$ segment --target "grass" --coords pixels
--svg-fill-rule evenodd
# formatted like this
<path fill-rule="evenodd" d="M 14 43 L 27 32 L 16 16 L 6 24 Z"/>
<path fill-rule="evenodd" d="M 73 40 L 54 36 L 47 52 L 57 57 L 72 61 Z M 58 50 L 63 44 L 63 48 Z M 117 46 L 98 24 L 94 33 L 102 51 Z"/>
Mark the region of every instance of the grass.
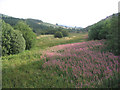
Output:
<path fill-rule="evenodd" d="M 43 51 L 47 50 L 51 47 L 57 45 L 63 44 L 74 43 L 79 42 L 86 41 L 88 40 L 84 37 L 87 36 L 87 33 L 81 33 L 75 34 L 77 33 L 73 33 L 69 35 L 69 37 L 62 38 L 60 39 L 56 38 L 55 39 L 53 35 L 42 35 L 37 37 L 37 42 L 35 48 L 34 48 L 29 51 L 27 51 L 27 50 L 19 54 L 15 55 L 6 56 L 2 57 L 2 76 L 3 74 L 2 83 L 2 87 L 5 88 L 10 88 L 19 87 L 23 88 L 27 87 L 31 88 L 36 87 L 36 88 L 43 87 L 73 87 L 76 85 L 68 83 L 67 79 L 65 76 L 63 79 L 56 73 L 55 75 L 54 70 L 49 71 L 44 69 L 42 69 L 42 65 L 44 61 L 40 58 L 42 55 Z M 53 74 L 54 72 L 54 75 L 50 75 Z"/>
<path fill-rule="evenodd" d="M 3 76 L 2 80 L 2 84 L 3 88 L 69 88 L 78 88 L 82 87 L 86 88 L 91 87 L 104 87 L 102 88 L 109 87 L 117 87 L 118 79 L 118 74 L 116 71 L 118 66 L 117 62 L 117 58 L 116 56 L 112 58 L 111 56 L 115 56 L 112 54 L 107 52 L 103 53 L 103 49 L 102 42 L 105 40 L 101 41 L 87 41 L 87 33 L 73 33 L 68 36 L 69 37 L 59 38 L 61 39 L 56 38 L 55 39 L 53 35 L 42 35 L 37 37 L 37 42 L 35 48 L 31 49 L 31 50 L 20 53 L 21 54 L 6 56 L 2 57 L 2 76 Z M 100 74 L 94 72 L 95 71 L 90 69 L 93 68 L 97 70 L 101 70 Z M 111 68 L 115 69 L 110 72 L 106 72 Z M 93 73 L 91 78 L 89 78 L 89 73 L 93 72 L 92 73 Z M 85 68 L 83 68 L 83 64 L 80 64 L 79 61 L 83 63 Z M 98 67 L 99 64 L 103 66 L 104 70 L 102 67 Z M 88 69 L 88 71 L 83 72 L 83 70 L 87 70 Z M 113 75 L 109 76 L 109 73 Z M 105 76 L 108 76 L 106 80 Z M 90 68 L 87 67 L 87 66 L 92 67 Z M 111 60 L 111 62 L 108 61 Z M 84 50 L 81 49 L 86 49 Z M 110 67 L 108 68 L 105 67 Z M 95 80 L 93 81 L 90 80 Z"/>

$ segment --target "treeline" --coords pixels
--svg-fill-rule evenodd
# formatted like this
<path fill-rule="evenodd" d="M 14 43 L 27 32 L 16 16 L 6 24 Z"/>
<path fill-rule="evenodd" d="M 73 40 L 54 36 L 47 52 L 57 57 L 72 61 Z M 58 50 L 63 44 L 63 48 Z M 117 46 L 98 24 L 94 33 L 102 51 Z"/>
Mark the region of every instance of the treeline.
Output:
<path fill-rule="evenodd" d="M 117 55 L 120 55 L 120 27 L 119 29 L 120 25 L 120 13 L 116 13 L 118 14 L 113 14 L 112 16 L 108 17 L 105 19 L 104 19 L 97 23 L 89 27 L 88 36 L 89 36 L 89 40 L 97 40 L 106 39 L 106 43 L 104 43 L 108 46 L 105 48 L 111 52 L 112 52 Z"/>

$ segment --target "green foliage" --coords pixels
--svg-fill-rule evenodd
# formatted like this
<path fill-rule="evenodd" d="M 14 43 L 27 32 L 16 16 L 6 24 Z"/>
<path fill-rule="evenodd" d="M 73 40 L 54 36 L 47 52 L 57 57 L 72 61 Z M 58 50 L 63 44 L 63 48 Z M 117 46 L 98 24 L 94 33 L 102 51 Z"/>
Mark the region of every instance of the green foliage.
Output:
<path fill-rule="evenodd" d="M 11 45 L 12 53 L 11 51 L 12 54 L 16 54 L 25 50 L 26 45 L 25 44 L 25 39 L 23 37 L 21 32 L 17 30 L 13 31 L 15 32 L 12 36 L 13 39 L 11 39 L 12 44 Z"/>
<path fill-rule="evenodd" d="M 15 26 L 14 28 L 21 31 L 25 40 L 26 44 L 26 50 L 28 50 L 34 47 L 36 40 L 36 36 L 34 32 L 32 30 L 25 22 L 21 21 L 19 21 Z"/>
<path fill-rule="evenodd" d="M 2 65 L 3 71 L 2 73 L 4 77 L 2 79 L 2 84 L 3 88 L 10 88 L 8 87 L 15 88 L 28 88 L 26 87 L 33 88 L 45 88 L 43 87 L 50 88 L 68 88 L 76 87 L 76 83 L 77 82 L 82 82 L 81 77 L 75 81 L 74 80 L 70 81 L 72 75 L 68 76 L 65 75 L 65 73 L 59 70 L 55 71 L 57 69 L 49 70 L 42 68 L 44 62 L 45 61 L 40 59 L 40 58 L 43 53 L 42 50 L 47 50 L 49 46 L 50 47 L 56 45 L 71 43 L 82 42 L 87 40 L 84 38 L 85 34 L 77 33 L 71 33 L 70 32 L 69 37 L 74 39 L 72 41 L 64 38 L 58 39 L 53 37 L 53 35 L 42 35 L 42 38 L 41 35 L 39 39 L 37 39 L 37 47 L 36 49 L 26 50 L 25 52 L 15 55 L 5 56 L 1 58 L 3 58 Z M 114 79 L 110 82 L 114 83 L 111 85 L 118 85 L 118 83 L 116 83 L 118 79 L 116 77 L 115 79 L 113 78 Z M 102 87 L 106 88 L 106 84 L 108 83 L 103 83 L 104 86 Z M 100 88 L 103 86 L 101 85 L 98 87 Z M 46 42 L 46 40 L 49 40 L 49 42 Z M 83 78 L 84 81 L 87 78 Z M 42 49 L 40 49 L 44 47 L 46 48 Z M 118 75 L 118 76 L 120 75 L 116 74 L 114 75 Z M 103 78 L 103 82 L 105 81 Z M 98 86 L 93 85 L 96 87 Z M 75 36 L 77 37 L 72 37 Z M 68 42 L 69 41 L 71 42 Z M 56 72 L 58 73 L 55 73 Z"/>
<path fill-rule="evenodd" d="M 61 30 L 61 31 L 63 35 L 63 37 L 69 36 L 68 35 L 68 31 L 64 30 Z"/>
<path fill-rule="evenodd" d="M 60 26 L 47 23 L 44 22 L 40 20 L 34 19 L 23 19 L 11 17 L 0 14 L 2 16 L 2 20 L 4 20 L 4 21 L 12 26 L 15 26 L 19 21 L 23 21 L 27 23 L 25 24 L 27 24 L 31 27 L 29 28 L 32 28 L 33 32 L 37 34 L 35 35 L 39 35 L 43 34 L 41 35 L 48 34 L 55 34 L 56 30 L 57 32 Z M 75 31 L 74 29 L 73 31 Z"/>
<path fill-rule="evenodd" d="M 5 22 L 6 23 L 10 24 L 12 26 L 16 25 L 16 23 L 20 20 L 24 20 L 22 19 L 12 17 L 8 17 L 2 16 L 2 18 Z"/>
<path fill-rule="evenodd" d="M 15 54 L 19 53 L 25 50 L 25 41 L 22 35 L 19 31 L 15 31 L 10 25 L 5 23 L 4 21 L 2 24 L 2 55 L 6 55 Z"/>
<path fill-rule="evenodd" d="M 91 27 L 90 26 L 89 34 L 88 35 L 90 40 L 96 40 L 97 39 L 98 40 L 106 38 L 106 32 L 105 28 L 104 30 L 105 26 L 103 21 L 100 22 L 95 24 Z"/>
<path fill-rule="evenodd" d="M 57 27 L 56 33 L 57 31 L 62 33 L 63 37 L 67 37 L 69 34 L 67 29 L 64 29 L 60 27 L 58 29 Z"/>
<path fill-rule="evenodd" d="M 115 54 L 118 55 L 120 55 L 120 35 L 119 37 L 120 33 L 120 29 L 118 25 L 120 25 L 120 12 L 117 16 L 115 15 L 114 14 L 111 20 L 111 24 L 110 22 L 111 27 L 110 27 L 108 36 L 107 37 L 107 43 L 106 41 L 107 45 L 108 50 L 109 50 Z"/>
<path fill-rule="evenodd" d="M 57 31 L 54 35 L 55 38 L 62 38 L 63 36 L 63 34 L 59 31 Z"/>
<path fill-rule="evenodd" d="M 98 40 L 103 39 L 107 39 L 106 43 L 107 45 L 107 50 L 110 50 L 108 51 L 115 53 L 113 54 L 119 55 L 120 53 L 120 38 L 119 34 L 120 36 L 120 31 L 119 26 L 120 28 L 119 24 L 120 26 L 120 19 L 119 21 L 120 17 L 120 13 L 116 14 L 114 14 L 111 16 L 95 24 L 91 26 L 88 34 L 89 38 L 89 40 L 93 40 L 97 39 Z"/>
<path fill-rule="evenodd" d="M 86 33 L 70 33 L 69 36 L 70 38 L 74 38 L 72 39 L 68 39 L 62 38 L 60 39 L 54 38 L 54 35 L 42 35 L 38 36 L 41 38 L 37 39 L 36 47 L 37 46 L 35 49 L 27 50 L 22 53 L 17 54 L 15 55 L 3 56 L 2 59 L 2 67 L 3 71 L 2 73 L 4 77 L 2 79 L 2 86 L 3 88 L 7 88 L 11 87 L 12 88 L 34 88 L 45 88 L 43 87 L 50 88 L 63 88 L 67 87 L 65 88 L 71 87 L 69 88 L 75 87 L 76 83 L 75 83 L 68 81 L 69 75 L 67 79 L 67 77 L 63 75 L 63 79 L 62 76 L 62 72 L 59 72 L 55 74 L 55 70 L 47 70 L 42 68 L 42 66 L 44 62 L 45 61 L 40 59 L 42 54 L 43 54 L 43 50 L 47 50 L 48 48 L 49 47 L 62 44 L 73 43 L 85 41 L 87 40 L 83 37 L 88 34 Z M 46 41 L 49 40 L 49 42 Z M 77 37 L 72 37 L 75 36 Z M 36 83 L 33 83 L 34 82 Z"/>

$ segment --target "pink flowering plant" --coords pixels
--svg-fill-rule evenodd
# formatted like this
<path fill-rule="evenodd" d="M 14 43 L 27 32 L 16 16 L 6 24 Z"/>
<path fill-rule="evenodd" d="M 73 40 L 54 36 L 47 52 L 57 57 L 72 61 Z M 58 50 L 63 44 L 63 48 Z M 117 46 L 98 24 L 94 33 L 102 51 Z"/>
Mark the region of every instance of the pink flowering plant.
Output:
<path fill-rule="evenodd" d="M 45 61 L 43 65 L 41 66 L 45 69 L 49 70 L 53 70 L 61 76 L 61 78 L 66 77 L 70 83 L 74 83 L 74 85 L 78 88 L 89 87 L 114 87 L 114 84 L 118 82 L 119 78 L 118 77 L 118 61 L 119 57 L 109 52 L 106 52 L 100 51 L 104 49 L 104 40 L 100 40 L 98 41 L 92 41 L 77 43 L 67 44 L 55 46 L 46 51 L 41 57 Z"/>

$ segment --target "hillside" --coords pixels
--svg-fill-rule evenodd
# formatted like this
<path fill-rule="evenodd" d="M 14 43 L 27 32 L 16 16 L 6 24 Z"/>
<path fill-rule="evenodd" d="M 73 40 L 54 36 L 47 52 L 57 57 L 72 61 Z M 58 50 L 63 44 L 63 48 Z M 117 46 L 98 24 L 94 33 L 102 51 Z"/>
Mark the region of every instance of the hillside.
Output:
<path fill-rule="evenodd" d="M 0 15 L 4 21 L 12 26 L 16 25 L 17 22 L 21 20 L 26 22 L 33 30 L 35 33 L 39 35 L 40 34 L 45 31 L 52 29 L 61 27 L 62 28 L 66 28 L 62 26 L 61 26 L 48 23 L 42 21 L 42 20 L 27 18 L 29 19 L 18 18 L 12 17 L 7 15 L 1 14 Z"/>
<path fill-rule="evenodd" d="M 114 14 L 113 14 L 109 16 L 108 16 L 105 18 L 99 21 L 94 24 L 90 25 L 85 28 L 84 27 L 84 31 L 86 31 L 90 30 L 90 28 L 96 24 L 101 23 L 99 22 L 103 22 L 107 20 L 111 20 L 114 15 L 117 17 L 118 15 L 118 13 Z"/>

